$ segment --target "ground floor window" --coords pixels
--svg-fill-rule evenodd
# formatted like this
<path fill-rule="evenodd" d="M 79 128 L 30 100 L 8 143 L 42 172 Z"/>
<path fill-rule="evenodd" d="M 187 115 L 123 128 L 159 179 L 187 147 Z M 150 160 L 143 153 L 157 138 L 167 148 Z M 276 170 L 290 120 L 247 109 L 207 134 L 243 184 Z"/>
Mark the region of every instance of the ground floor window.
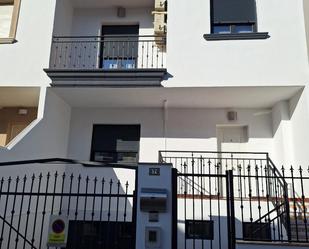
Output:
<path fill-rule="evenodd" d="M 138 160 L 139 145 L 140 137 L 140 125 L 105 125 L 97 124 L 93 126 L 93 131 L 91 152 L 90 159 L 94 161 L 109 163 L 136 163 Z"/>

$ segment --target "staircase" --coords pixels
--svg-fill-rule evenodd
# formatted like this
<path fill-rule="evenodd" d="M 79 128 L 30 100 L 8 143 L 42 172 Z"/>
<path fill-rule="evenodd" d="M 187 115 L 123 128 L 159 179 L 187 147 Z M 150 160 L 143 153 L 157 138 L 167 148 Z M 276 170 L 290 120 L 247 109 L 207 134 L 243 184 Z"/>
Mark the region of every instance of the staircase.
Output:
<path fill-rule="evenodd" d="M 290 215 L 291 233 L 291 237 L 292 241 L 309 241 L 309 226 L 308 222 L 309 218 L 309 203 L 307 202 L 304 208 L 301 201 L 297 201 L 295 205 L 296 206 L 296 210 L 294 209 L 294 205 L 293 201 L 291 201 L 290 206 Z M 307 220 L 307 224 L 306 225 L 305 220 Z"/>

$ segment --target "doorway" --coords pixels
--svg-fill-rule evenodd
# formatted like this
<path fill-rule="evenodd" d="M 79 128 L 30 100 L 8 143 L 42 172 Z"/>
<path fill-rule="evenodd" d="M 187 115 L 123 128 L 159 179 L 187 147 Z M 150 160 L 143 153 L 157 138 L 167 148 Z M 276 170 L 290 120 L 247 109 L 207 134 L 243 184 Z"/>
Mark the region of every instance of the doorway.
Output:
<path fill-rule="evenodd" d="M 103 25 L 102 28 L 102 37 L 103 41 L 101 44 L 101 56 L 100 67 L 104 69 L 132 69 L 136 68 L 137 64 L 138 50 L 138 43 L 139 25 Z"/>

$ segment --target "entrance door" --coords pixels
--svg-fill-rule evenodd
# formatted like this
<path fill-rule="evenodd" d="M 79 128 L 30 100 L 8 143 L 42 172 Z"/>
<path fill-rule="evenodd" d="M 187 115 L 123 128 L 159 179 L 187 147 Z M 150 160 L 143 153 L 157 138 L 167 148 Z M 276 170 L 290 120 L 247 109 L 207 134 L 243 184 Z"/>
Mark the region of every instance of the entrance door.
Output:
<path fill-rule="evenodd" d="M 138 43 L 139 25 L 103 25 L 102 28 L 102 34 L 103 40 L 101 50 L 101 57 L 102 59 L 101 64 L 101 68 L 108 69 L 132 69 L 136 68 L 137 59 L 138 55 Z"/>

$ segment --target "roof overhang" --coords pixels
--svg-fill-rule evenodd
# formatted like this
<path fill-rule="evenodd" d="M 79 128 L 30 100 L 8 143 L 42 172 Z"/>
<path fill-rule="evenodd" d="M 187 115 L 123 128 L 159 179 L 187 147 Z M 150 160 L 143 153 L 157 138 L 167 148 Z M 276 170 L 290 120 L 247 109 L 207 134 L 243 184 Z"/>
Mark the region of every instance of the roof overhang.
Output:
<path fill-rule="evenodd" d="M 289 100 L 304 88 L 301 86 L 289 86 L 275 87 L 270 87 L 182 87 L 169 88 L 161 87 L 152 87 L 146 88 L 140 87 L 114 88 L 68 87 L 53 87 L 51 90 L 64 99 L 67 103 L 73 107 L 106 108 L 155 108 L 162 107 L 163 102 L 167 101 L 170 108 L 271 108 L 278 102 L 284 100 Z"/>

